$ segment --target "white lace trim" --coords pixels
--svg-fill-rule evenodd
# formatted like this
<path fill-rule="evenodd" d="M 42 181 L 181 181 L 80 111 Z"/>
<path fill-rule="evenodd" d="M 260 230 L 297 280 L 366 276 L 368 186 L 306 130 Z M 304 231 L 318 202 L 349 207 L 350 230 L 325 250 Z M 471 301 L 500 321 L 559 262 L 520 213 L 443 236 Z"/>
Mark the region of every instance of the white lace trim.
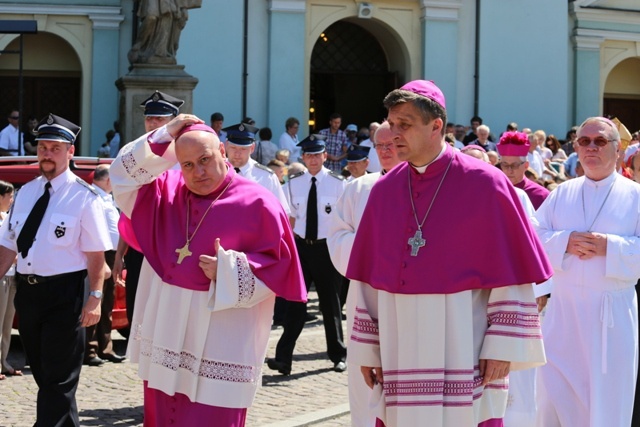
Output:
<path fill-rule="evenodd" d="M 151 340 L 136 336 L 136 339 L 140 341 L 140 354 L 151 359 L 151 364 L 156 364 L 175 371 L 179 368 L 188 370 L 193 374 L 201 377 L 216 380 L 237 383 L 256 383 L 260 380 L 261 370 L 253 366 L 224 362 L 208 359 L 198 358 L 194 355 L 184 350 L 179 352 L 171 350 L 154 345 Z"/>
<path fill-rule="evenodd" d="M 239 307 L 249 302 L 255 293 L 255 277 L 245 257 L 237 256 L 236 259 L 236 264 L 238 271 L 238 301 L 235 307 Z"/>
<path fill-rule="evenodd" d="M 128 174 L 138 183 L 143 185 L 152 182 L 154 178 L 146 169 L 137 167 L 139 166 L 132 152 L 136 144 L 128 144 L 123 147 L 121 156 L 123 165 Z"/>

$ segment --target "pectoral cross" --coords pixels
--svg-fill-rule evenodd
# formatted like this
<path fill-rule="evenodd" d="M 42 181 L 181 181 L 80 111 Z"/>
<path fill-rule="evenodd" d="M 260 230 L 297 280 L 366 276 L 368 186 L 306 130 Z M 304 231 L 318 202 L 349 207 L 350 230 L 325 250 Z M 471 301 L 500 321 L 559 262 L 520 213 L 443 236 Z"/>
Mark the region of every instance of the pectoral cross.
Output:
<path fill-rule="evenodd" d="M 427 241 L 422 238 L 422 234 L 421 230 L 416 230 L 414 236 L 408 239 L 408 243 L 411 247 L 411 256 L 417 256 L 418 254 L 419 249 L 425 246 L 426 242 Z"/>
<path fill-rule="evenodd" d="M 192 253 L 189 249 L 189 242 L 186 242 L 184 246 L 180 249 L 176 249 L 175 252 L 178 253 L 178 259 L 177 263 L 180 264 L 182 263 L 183 259 L 187 257 L 192 255 Z"/>

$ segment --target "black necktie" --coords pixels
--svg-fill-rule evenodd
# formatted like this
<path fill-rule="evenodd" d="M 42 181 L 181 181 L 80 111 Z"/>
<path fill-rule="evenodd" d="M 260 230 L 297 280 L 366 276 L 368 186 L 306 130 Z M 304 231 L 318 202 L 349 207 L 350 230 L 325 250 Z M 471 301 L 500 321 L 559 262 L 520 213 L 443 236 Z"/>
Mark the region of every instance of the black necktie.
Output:
<path fill-rule="evenodd" d="M 317 200 L 316 177 L 311 178 L 312 183 L 309 192 L 307 203 L 306 226 L 305 235 L 305 239 L 310 240 L 317 240 L 318 224 Z"/>
<path fill-rule="evenodd" d="M 234 167 L 234 171 L 235 170 L 237 174 L 241 174 L 241 172 L 240 168 L 236 167 Z"/>
<path fill-rule="evenodd" d="M 18 251 L 20 252 L 23 258 L 26 258 L 35 238 L 38 229 L 41 223 L 48 205 L 50 197 L 49 190 L 51 186 L 50 182 L 45 183 L 45 189 L 43 194 L 36 202 L 28 216 L 24 225 L 18 237 L 17 242 Z"/>

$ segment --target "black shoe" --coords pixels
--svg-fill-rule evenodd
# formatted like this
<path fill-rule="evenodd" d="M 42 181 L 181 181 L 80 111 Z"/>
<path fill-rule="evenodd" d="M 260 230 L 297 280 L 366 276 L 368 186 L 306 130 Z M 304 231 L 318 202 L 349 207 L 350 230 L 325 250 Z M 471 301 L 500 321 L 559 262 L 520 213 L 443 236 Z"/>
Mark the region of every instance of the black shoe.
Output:
<path fill-rule="evenodd" d="M 268 359 L 267 358 L 267 363 L 268 367 L 272 370 L 278 371 L 281 374 L 287 376 L 291 373 L 291 366 L 272 358 Z"/>
<path fill-rule="evenodd" d="M 110 353 L 108 354 L 104 354 L 101 359 L 107 360 L 113 363 L 119 363 L 123 362 L 126 358 L 126 356 L 121 356 L 114 353 Z"/>
<path fill-rule="evenodd" d="M 100 366 L 106 362 L 102 359 L 96 356 L 93 357 L 85 360 L 83 364 L 85 365 L 92 366 Z"/>
<path fill-rule="evenodd" d="M 317 320 L 318 317 L 315 315 L 311 314 L 307 314 L 305 320 L 305 322 L 309 322 Z"/>
<path fill-rule="evenodd" d="M 347 365 L 345 361 L 341 361 L 336 363 L 335 362 L 333 370 L 336 372 L 345 372 L 347 369 Z"/>

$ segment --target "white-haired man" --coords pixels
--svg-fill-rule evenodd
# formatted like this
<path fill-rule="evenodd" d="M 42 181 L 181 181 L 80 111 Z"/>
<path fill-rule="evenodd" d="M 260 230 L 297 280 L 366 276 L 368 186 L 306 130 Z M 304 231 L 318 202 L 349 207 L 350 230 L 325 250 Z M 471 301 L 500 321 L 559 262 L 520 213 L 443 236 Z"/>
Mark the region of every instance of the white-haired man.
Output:
<path fill-rule="evenodd" d="M 554 190 L 536 212 L 534 223 L 554 270 L 554 291 L 543 326 L 548 364 L 539 369 L 537 426 L 543 427 L 563 425 L 588 426 L 630 426 L 638 362 L 638 318 L 635 285 L 640 272 L 640 186 L 615 172 L 620 146 L 620 136 L 614 122 L 602 117 L 593 117 L 584 121 L 579 128 L 575 145 L 585 176 L 567 181 Z"/>

